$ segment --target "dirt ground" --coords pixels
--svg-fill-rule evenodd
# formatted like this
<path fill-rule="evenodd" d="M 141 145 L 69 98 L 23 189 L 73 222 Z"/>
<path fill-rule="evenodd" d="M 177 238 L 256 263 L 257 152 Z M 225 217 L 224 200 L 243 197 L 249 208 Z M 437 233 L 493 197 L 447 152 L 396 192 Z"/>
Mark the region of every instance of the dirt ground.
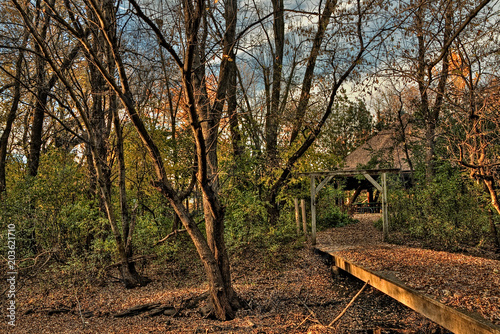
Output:
<path fill-rule="evenodd" d="M 59 272 L 59 276 L 54 276 L 54 272 L 42 273 L 28 280 L 19 279 L 16 297 L 16 325 L 14 329 L 6 324 L 6 293 L 2 295 L 0 332 L 27 333 L 349 333 L 449 333 L 442 328 L 369 286 L 363 290 L 341 318 L 330 327 L 325 327 L 341 313 L 363 287 L 364 283 L 352 277 L 332 275 L 329 263 L 306 244 L 300 247 L 286 248 L 286 253 L 269 259 L 268 255 L 248 247 L 240 249 L 232 257 L 232 272 L 235 289 L 244 302 L 244 307 L 239 310 L 234 320 L 223 322 L 204 318 L 200 313 L 203 303 L 188 309 L 189 301 L 203 293 L 206 289 L 202 267 L 194 261 L 191 265 L 176 266 L 166 263 L 164 267 L 157 264 L 146 266 L 144 273 L 153 280 L 147 287 L 126 290 L 117 282 L 109 282 L 101 286 L 80 283 L 76 277 Z M 146 304 L 153 304 L 163 307 L 168 314 L 152 315 L 150 311 L 129 317 L 115 317 L 116 314 L 131 307 Z"/>

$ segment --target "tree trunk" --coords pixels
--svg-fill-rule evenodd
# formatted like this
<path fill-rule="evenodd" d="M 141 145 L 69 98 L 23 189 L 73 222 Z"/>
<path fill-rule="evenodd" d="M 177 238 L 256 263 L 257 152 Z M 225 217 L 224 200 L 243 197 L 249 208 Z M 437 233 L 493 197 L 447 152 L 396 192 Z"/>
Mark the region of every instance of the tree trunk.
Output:
<path fill-rule="evenodd" d="M 329 24 L 331 15 L 336 5 L 336 0 L 328 0 L 325 5 L 323 12 L 319 20 L 318 26 L 313 43 L 306 68 L 301 88 L 301 93 L 298 105 L 295 112 L 295 118 L 290 137 L 290 145 L 294 142 L 302 125 L 303 119 L 306 113 L 307 108 L 309 104 L 310 95 L 314 74 L 315 67 L 316 63 L 328 24 Z"/>
<path fill-rule="evenodd" d="M 268 221 L 268 225 L 270 226 L 274 226 L 278 223 L 280 215 L 280 211 L 279 204 L 277 201 L 275 194 L 271 193 L 268 197 L 268 201 L 267 199 L 268 205 L 267 209 Z"/>
<path fill-rule="evenodd" d="M 28 174 L 33 177 L 37 175 L 38 171 L 42 142 L 43 125 L 48 96 L 50 88 L 46 79 L 46 66 L 47 62 L 43 58 L 41 48 L 39 44 L 36 42 L 34 48 L 36 52 L 35 57 L 35 78 L 36 82 L 35 99 L 35 107 L 31 124 L 30 144 L 27 164 Z M 41 25 L 39 35 L 42 41 L 46 40 L 50 19 L 50 15 L 44 15 L 43 20 L 41 20 Z M 37 9 L 41 11 L 45 11 L 45 9 L 40 8 L 41 3 L 37 1 Z M 53 4 L 55 0 L 51 0 L 49 5 Z M 37 15 L 36 22 L 39 18 Z"/>
<path fill-rule="evenodd" d="M 28 164 L 28 175 L 35 177 L 38 172 L 39 162 L 41 151 L 44 116 L 48 98 L 48 89 L 45 80 L 45 61 L 42 60 L 40 56 L 36 56 L 35 61 L 37 84 L 37 92 L 35 96 L 35 107 L 31 124 L 30 145 L 27 166 Z"/>
<path fill-rule="evenodd" d="M 235 57 L 234 51 L 232 57 L 233 61 L 228 65 L 231 67 L 230 74 L 230 81 L 228 89 L 228 105 L 227 107 L 229 119 L 229 127 L 231 138 L 232 147 L 233 153 L 233 157 L 236 162 L 240 160 L 240 159 L 243 154 L 243 149 L 241 135 L 239 127 L 239 119 L 237 111 L 237 81 Z"/>
<path fill-rule="evenodd" d="M 277 167 L 278 163 L 278 135 L 280 114 L 279 116 L 280 105 L 281 85 L 284 49 L 285 38 L 284 27 L 284 5 L 283 0 L 272 0 L 273 10 L 274 49 L 273 60 L 271 89 L 270 100 L 270 105 L 267 110 L 265 125 L 266 148 L 268 163 L 271 168 Z"/>
<path fill-rule="evenodd" d="M 491 204 L 498 214 L 500 214 L 500 204 L 498 200 L 498 196 L 496 190 L 496 186 L 493 177 L 485 177 L 484 176 L 483 181 L 487 188 L 489 193 Z"/>
<path fill-rule="evenodd" d="M 489 213 L 490 231 L 493 242 L 494 245 L 497 251 L 500 251 L 500 237 L 499 239 L 497 228 L 494 221 L 493 217 L 493 213 L 491 209 L 490 208 Z"/>
<path fill-rule="evenodd" d="M 22 66 L 24 54 L 24 52 L 20 51 L 16 64 L 15 71 L 13 89 L 13 95 L 12 100 L 11 107 L 7 116 L 5 127 L 1 137 L 0 138 L 0 197 L 6 190 L 6 160 L 9 137 L 12 129 L 13 124 L 17 115 L 18 106 L 21 96 L 21 82 L 20 84 Z M 25 38 L 22 44 L 25 47 Z"/>
<path fill-rule="evenodd" d="M 435 144 L 435 123 L 431 121 L 426 122 L 425 140 L 426 146 L 425 144 L 425 149 L 426 179 L 428 183 L 431 182 L 434 176 L 434 166 Z"/>
<path fill-rule="evenodd" d="M 434 163 L 436 130 L 441 112 L 446 87 L 447 79 L 449 75 L 449 50 L 452 33 L 453 10 L 450 2 L 445 2 L 445 18 L 442 45 L 447 45 L 437 59 L 430 63 L 426 57 L 428 53 L 427 47 L 425 39 L 426 33 L 424 26 L 424 20 L 427 8 L 425 2 L 419 5 L 416 14 L 416 31 L 418 43 L 417 78 L 420 96 L 420 107 L 422 116 L 424 117 L 426 129 L 425 136 L 425 145 L 426 180 L 429 182 L 433 179 L 435 171 Z M 436 96 L 434 104 L 430 105 L 428 92 L 434 80 L 432 75 L 436 71 L 435 66 L 442 60 L 442 67 L 438 74 L 439 78 L 438 84 L 436 90 Z"/>

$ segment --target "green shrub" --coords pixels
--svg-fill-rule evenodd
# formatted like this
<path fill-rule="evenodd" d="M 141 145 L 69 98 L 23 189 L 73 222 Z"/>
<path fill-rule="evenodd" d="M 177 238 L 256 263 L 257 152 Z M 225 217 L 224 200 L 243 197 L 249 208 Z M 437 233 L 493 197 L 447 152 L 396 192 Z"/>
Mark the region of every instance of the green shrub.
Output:
<path fill-rule="evenodd" d="M 337 227 L 341 227 L 355 222 L 355 219 L 351 218 L 347 213 L 343 212 L 340 208 L 336 206 L 332 206 L 330 209 L 317 218 L 317 230 L 323 230 L 329 228 Z"/>
<path fill-rule="evenodd" d="M 418 184 L 410 189 L 391 189 L 389 193 L 390 215 L 390 229 L 402 232 L 428 243 L 438 244 L 444 248 L 451 249 L 458 247 L 462 244 L 476 245 L 482 242 L 487 236 L 489 223 L 485 203 L 480 189 L 457 169 L 443 165 L 432 182 L 425 184 Z"/>

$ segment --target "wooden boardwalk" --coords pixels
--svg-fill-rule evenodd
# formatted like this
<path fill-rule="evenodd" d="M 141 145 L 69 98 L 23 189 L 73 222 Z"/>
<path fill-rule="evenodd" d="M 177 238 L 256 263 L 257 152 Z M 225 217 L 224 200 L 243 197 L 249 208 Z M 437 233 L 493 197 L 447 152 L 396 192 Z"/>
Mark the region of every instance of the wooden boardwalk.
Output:
<path fill-rule="evenodd" d="M 334 247 L 325 245 L 316 245 L 317 251 L 331 257 L 333 265 L 337 268 L 343 270 L 369 284 L 384 293 L 454 333 L 459 334 L 500 334 L 500 328 L 492 323 L 477 316 L 458 311 L 437 301 L 430 297 L 410 288 L 394 277 L 390 277 L 383 273 L 370 270 L 343 258 Z"/>

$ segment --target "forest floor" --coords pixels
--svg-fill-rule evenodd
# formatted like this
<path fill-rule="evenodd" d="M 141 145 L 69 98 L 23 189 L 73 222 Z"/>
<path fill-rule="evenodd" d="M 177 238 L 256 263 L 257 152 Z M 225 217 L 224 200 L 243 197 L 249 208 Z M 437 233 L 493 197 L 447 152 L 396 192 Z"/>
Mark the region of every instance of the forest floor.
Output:
<path fill-rule="evenodd" d="M 202 268 L 194 254 L 183 254 L 184 260 L 163 263 L 153 262 L 143 267 L 143 273 L 153 280 L 147 287 L 125 290 L 120 283 L 107 281 L 100 285 L 87 283 L 84 277 L 63 271 L 56 266 L 29 278 L 19 278 L 16 294 L 16 328 L 8 327 L 6 317 L 6 293 L 1 296 L 1 313 L 0 333 L 226 333 L 441 333 L 449 333 L 444 329 L 371 287 L 366 287 L 338 321 L 329 328 L 325 327 L 342 312 L 353 298 L 363 288 L 363 282 L 349 276 L 332 275 L 330 266 L 306 243 L 299 242 L 287 247 L 278 247 L 271 255 L 252 245 L 241 247 L 231 256 L 234 287 L 243 301 L 244 307 L 238 311 L 235 320 L 222 322 L 205 318 L 202 314 L 203 302 L 196 306 L 192 302 L 207 289 Z M 149 305 L 152 310 L 131 317 L 116 317 L 119 313 L 138 305 Z M 364 225 L 368 230 L 372 224 L 372 218 L 338 231 L 359 230 Z M 318 238 L 331 238 L 335 231 L 319 233 Z M 158 307 L 166 312 L 153 315 Z"/>

